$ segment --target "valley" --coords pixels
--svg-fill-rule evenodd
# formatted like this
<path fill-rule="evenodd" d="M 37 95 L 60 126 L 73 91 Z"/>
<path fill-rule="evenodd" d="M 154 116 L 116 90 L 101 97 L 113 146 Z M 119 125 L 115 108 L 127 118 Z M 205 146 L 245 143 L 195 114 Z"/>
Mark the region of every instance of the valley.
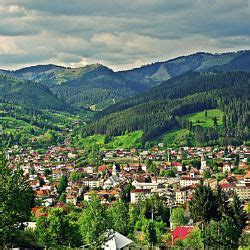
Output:
<path fill-rule="evenodd" d="M 94 142 L 104 148 L 125 147 L 123 148 L 148 146 L 165 141 L 172 146 L 191 145 L 239 144 L 249 141 L 247 129 L 247 120 L 249 77 L 249 51 L 242 51 L 235 53 L 214 54 L 204 53 L 199 53 L 162 62 L 155 63 L 131 70 L 116 72 L 100 64 L 89 65 L 81 68 L 69 68 L 53 65 L 41 65 L 29 67 L 14 71 L 1 71 L 0 82 L 0 98 L 1 106 L 0 121 L 4 131 L 4 142 L 10 145 L 22 143 L 24 145 L 31 145 L 38 142 L 47 146 L 52 138 L 53 143 L 63 143 L 66 134 L 75 145 L 85 147 L 92 146 Z M 203 116 L 206 111 L 208 116 Z"/>
<path fill-rule="evenodd" d="M 249 224 L 246 219 L 249 196 L 249 96 L 250 74 L 249 52 L 243 51 L 237 53 L 215 54 L 200 53 L 126 71 L 116 72 L 100 64 L 90 65 L 80 68 L 66 68 L 54 65 L 40 65 L 13 71 L 1 71 L 0 78 L 0 137 L 1 149 L 0 154 L 1 186 L 3 190 L 4 206 L 11 209 L 4 209 L 4 240 L 6 245 L 37 247 L 66 248 L 79 247 L 85 244 L 98 246 L 108 239 L 104 236 L 112 228 L 128 241 L 130 246 L 136 249 L 151 245 L 166 247 L 177 245 L 202 248 L 205 240 L 202 234 L 204 230 L 199 226 L 204 217 L 209 217 L 205 231 L 209 232 L 210 228 L 214 223 L 227 238 L 229 234 L 222 229 L 231 230 L 234 226 L 237 240 L 228 243 L 220 242 L 220 246 L 243 246 L 247 244 L 242 239 L 249 229 Z M 187 227 L 190 231 L 183 239 L 176 235 L 178 230 L 185 230 Z M 206 236 L 210 246 L 214 244 L 212 236 Z M 232 222 L 236 217 L 241 219 L 241 224 Z M 150 234 L 155 236 L 154 240 L 146 237 Z M 219 209 L 225 205 L 223 212 Z M 207 212 L 202 213 L 204 206 Z M 101 221 L 102 229 L 98 230 Z M 189 240 L 195 239 L 194 243 Z"/>

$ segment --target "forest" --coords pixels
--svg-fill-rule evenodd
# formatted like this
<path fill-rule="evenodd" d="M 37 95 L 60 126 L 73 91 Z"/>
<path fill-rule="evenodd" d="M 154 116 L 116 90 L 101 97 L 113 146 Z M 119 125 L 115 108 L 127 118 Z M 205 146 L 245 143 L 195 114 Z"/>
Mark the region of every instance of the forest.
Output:
<path fill-rule="evenodd" d="M 210 143 L 214 144 L 219 143 L 241 143 L 248 140 L 248 132 L 249 116 L 248 112 L 249 102 L 249 92 L 250 74 L 245 72 L 211 73 L 189 72 L 183 75 L 173 78 L 158 86 L 153 88 L 148 92 L 139 95 L 106 108 L 95 116 L 90 126 L 86 127 L 87 134 L 99 133 L 101 134 L 116 135 L 123 134 L 127 131 L 143 130 L 142 143 L 144 143 L 175 127 L 187 128 L 195 134 L 200 135 L 199 143 L 203 144 Z M 213 127 L 205 128 L 201 126 L 193 126 L 192 122 L 185 120 L 185 115 L 216 108 L 226 113 L 223 117 L 223 125 L 219 127 L 215 120 Z"/>

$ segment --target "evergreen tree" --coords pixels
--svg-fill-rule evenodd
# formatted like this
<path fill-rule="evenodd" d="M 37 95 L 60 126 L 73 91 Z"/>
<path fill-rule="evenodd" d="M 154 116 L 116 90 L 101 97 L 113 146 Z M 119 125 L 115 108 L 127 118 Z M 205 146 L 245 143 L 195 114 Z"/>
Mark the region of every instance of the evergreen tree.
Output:
<path fill-rule="evenodd" d="M 24 223 L 30 220 L 31 213 L 31 209 L 34 203 L 34 195 L 33 191 L 29 186 L 22 176 L 23 172 L 19 169 L 15 170 L 10 170 L 6 165 L 3 159 L 3 155 L 1 152 L 0 157 L 0 200 L 0 209 L 1 213 L 0 228 L 0 242 L 1 246 L 10 247 L 15 241 L 18 245 L 20 243 L 15 240 L 20 237 L 18 236 L 22 233 L 19 231 L 24 229 Z"/>
<path fill-rule="evenodd" d="M 195 222 L 200 221 L 204 224 L 208 224 L 210 220 L 214 218 L 218 218 L 218 203 L 216 195 L 215 195 L 210 187 L 211 186 L 205 186 L 202 181 L 195 190 L 192 196 L 192 199 L 189 204 L 190 205 L 190 209 L 191 217 L 193 218 Z"/>

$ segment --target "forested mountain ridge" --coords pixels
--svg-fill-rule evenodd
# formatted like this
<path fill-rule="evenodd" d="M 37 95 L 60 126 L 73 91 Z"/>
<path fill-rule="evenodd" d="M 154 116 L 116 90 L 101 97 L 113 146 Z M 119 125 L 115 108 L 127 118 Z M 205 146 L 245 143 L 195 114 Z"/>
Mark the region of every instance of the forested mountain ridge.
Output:
<path fill-rule="evenodd" d="M 152 64 L 129 70 L 125 71 L 117 72 L 122 76 L 127 79 L 135 79 L 139 82 L 143 83 L 150 87 L 158 85 L 158 84 L 171 78 L 182 74 L 188 71 L 196 71 L 200 72 L 211 71 L 221 71 L 225 72 L 232 71 L 250 71 L 250 50 L 243 50 L 245 51 L 232 52 L 219 54 L 215 54 L 200 52 L 186 56 L 179 57 L 163 62 L 157 62 Z"/>
<path fill-rule="evenodd" d="M 144 143 L 175 127 L 183 128 L 187 128 L 198 135 L 205 135 L 200 141 L 202 143 L 217 143 L 224 140 L 239 141 L 247 140 L 249 135 L 248 130 L 249 115 L 248 111 L 249 101 L 250 73 L 244 72 L 228 72 L 224 73 L 200 72 L 188 72 L 180 76 L 171 79 L 147 92 L 111 106 L 96 115 L 96 119 L 87 128 L 87 133 L 90 134 L 96 133 L 114 135 L 122 134 L 128 131 L 143 130 L 144 134 L 141 139 Z M 215 120 L 213 128 L 202 128 L 202 126 L 193 126 L 192 123 L 181 118 L 188 114 L 216 108 L 222 110 L 225 114 L 223 117 L 223 126 L 217 126 Z"/>
<path fill-rule="evenodd" d="M 146 90 L 147 89 L 144 85 L 131 80 L 126 80 L 119 76 L 114 72 L 110 69 L 104 66 L 100 65 L 85 66 L 84 69 L 84 73 L 79 74 L 77 78 L 69 80 L 59 85 L 55 85 L 51 87 L 51 90 L 58 96 L 64 100 L 68 103 L 73 106 L 80 107 L 90 107 L 93 105 L 93 109 L 100 109 L 118 101 L 129 97 Z M 83 70 L 83 69 L 79 68 L 78 70 Z"/>
<path fill-rule="evenodd" d="M 163 62 L 159 62 L 137 68 L 130 70 L 114 72 L 112 69 L 99 64 L 93 64 L 78 68 L 68 68 L 51 64 L 47 65 L 40 65 L 28 67 L 14 71 L 0 70 L 0 74 L 9 75 L 20 78 L 38 82 L 49 87 L 51 91 L 66 103 L 72 106 L 90 108 L 94 110 L 100 110 L 114 103 L 148 90 L 152 87 L 158 85 L 162 82 L 191 70 L 199 72 L 210 71 L 215 72 L 220 71 L 224 72 L 231 71 L 250 71 L 250 51 L 243 51 L 219 54 L 213 54 L 201 52 L 187 56 L 180 57 Z"/>
<path fill-rule="evenodd" d="M 101 109 L 121 99 L 129 97 L 146 90 L 147 88 L 142 84 L 127 80 L 117 74 L 107 67 L 99 64 L 93 64 L 78 68 L 69 68 L 53 65 L 41 65 L 29 67 L 14 71 L 1 71 L 2 74 L 32 81 L 38 82 L 49 87 L 51 91 L 68 104 L 75 107 L 90 107 L 93 109 Z"/>
<path fill-rule="evenodd" d="M 50 90 L 47 86 L 41 84 L 36 82 L 23 79 L 19 79 L 11 76 L 4 75 L 0 75 L 0 102 L 5 103 L 13 103 L 13 104 L 29 106 L 35 108 L 42 109 L 63 110 L 71 108 L 61 100 L 54 94 Z"/>

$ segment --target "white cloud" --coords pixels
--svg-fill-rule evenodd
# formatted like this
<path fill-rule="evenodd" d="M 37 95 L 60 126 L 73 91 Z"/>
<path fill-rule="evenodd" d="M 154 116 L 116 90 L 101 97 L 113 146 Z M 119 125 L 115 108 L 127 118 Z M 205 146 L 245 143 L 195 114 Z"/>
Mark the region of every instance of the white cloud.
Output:
<path fill-rule="evenodd" d="M 18 47 L 12 39 L 8 37 L 0 36 L 0 56 L 3 55 L 25 55 L 26 51 Z"/>
<path fill-rule="evenodd" d="M 98 62 L 119 69 L 137 66 L 155 61 L 168 59 L 176 56 L 188 54 L 199 51 L 222 52 L 229 50 L 250 49 L 250 31 L 249 27 L 250 19 L 250 0 L 184 0 L 180 1 L 168 0 L 125 0 L 121 1 L 105 0 L 94 0 L 90 1 L 74 0 L 69 1 L 55 0 L 0 0 L 0 13 L 1 17 L 0 28 L 0 68 L 19 67 L 25 64 L 55 63 L 63 65 L 78 66 Z"/>

